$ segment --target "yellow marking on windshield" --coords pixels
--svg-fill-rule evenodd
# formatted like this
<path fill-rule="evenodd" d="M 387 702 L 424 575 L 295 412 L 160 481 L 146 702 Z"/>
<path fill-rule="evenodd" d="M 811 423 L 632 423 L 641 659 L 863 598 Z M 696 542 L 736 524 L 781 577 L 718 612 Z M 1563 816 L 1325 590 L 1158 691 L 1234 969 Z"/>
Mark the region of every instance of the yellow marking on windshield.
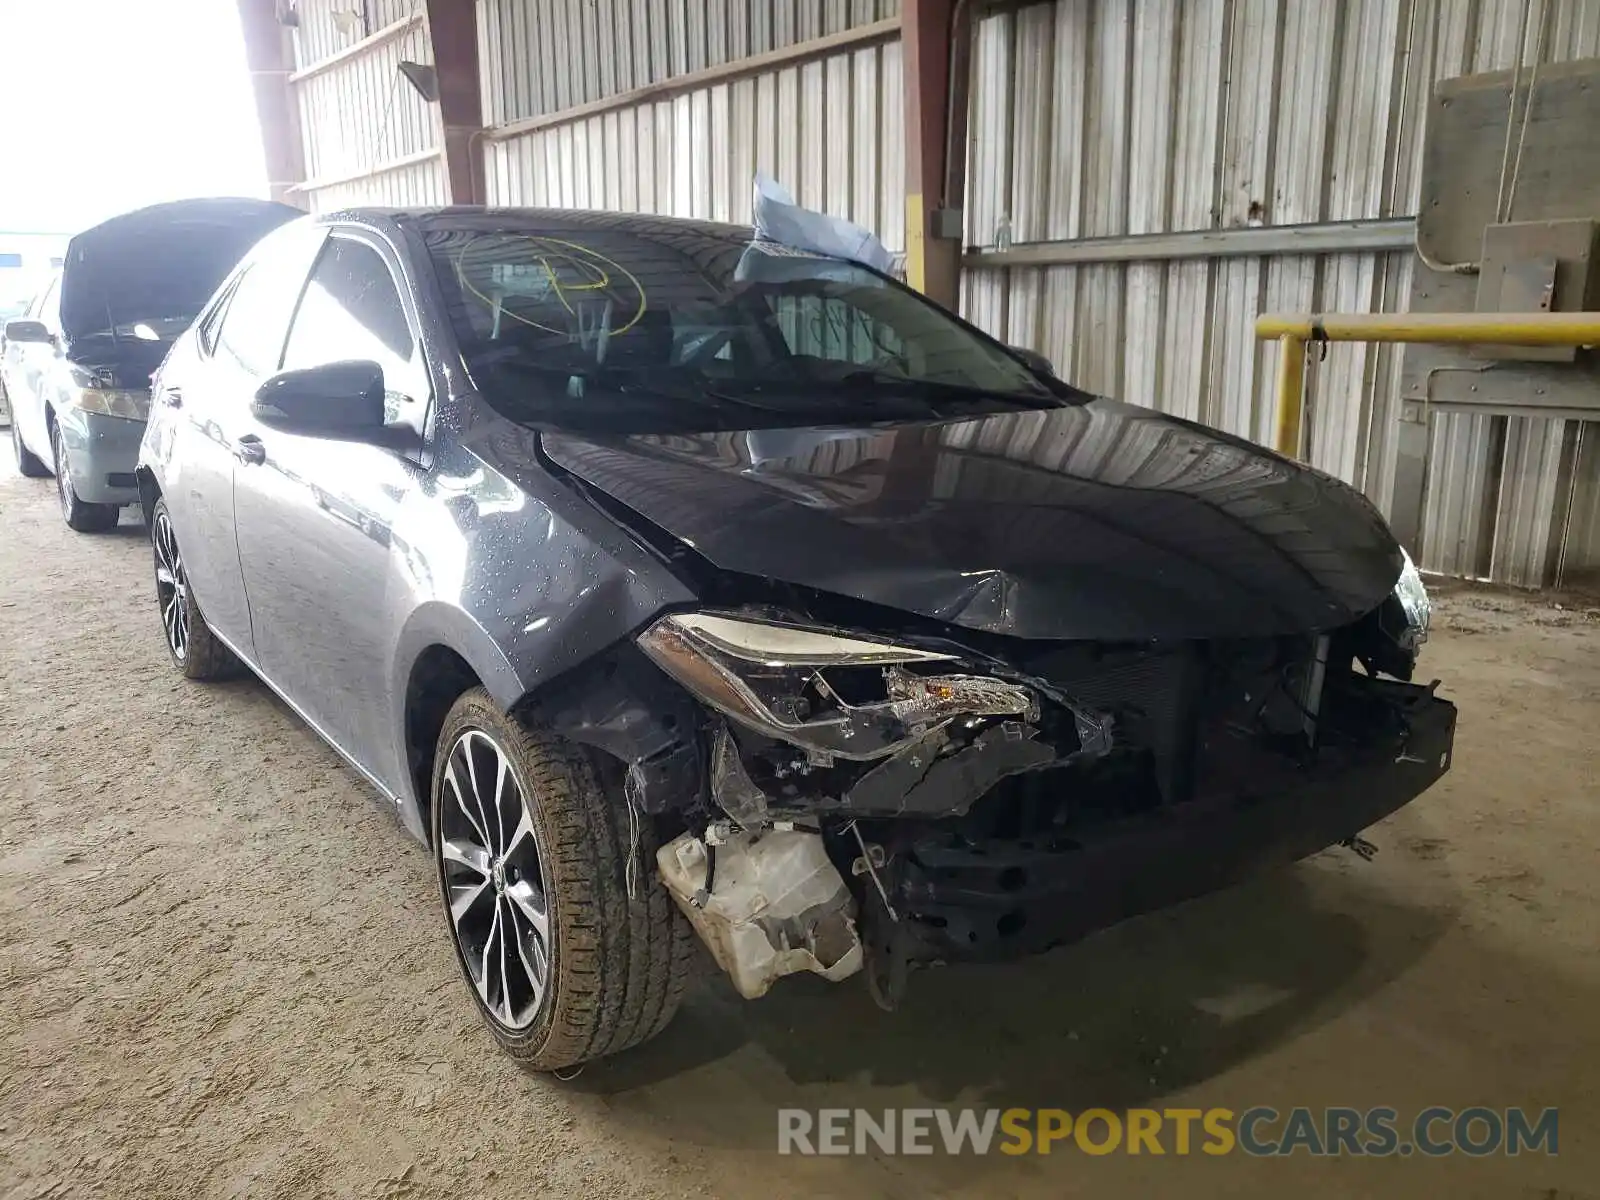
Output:
<path fill-rule="evenodd" d="M 553 292 L 569 314 L 578 315 L 567 297 L 567 292 L 606 291 L 612 287 L 612 276 L 605 268 L 610 267 L 631 284 L 638 298 L 637 310 L 626 323 L 609 332 L 609 336 L 617 336 L 626 332 L 639 322 L 647 308 L 646 292 L 636 276 L 621 264 L 590 247 L 562 239 L 533 235 L 505 235 L 515 237 L 529 244 L 534 258 L 543 269 Z M 515 312 L 481 291 L 468 277 L 464 264 L 469 242 L 457 253 L 455 264 L 458 279 L 464 288 L 498 315 L 557 336 L 570 337 L 570 331 L 554 329 Z M 557 268 L 562 266 L 579 278 L 588 277 L 592 282 L 562 284 Z"/>

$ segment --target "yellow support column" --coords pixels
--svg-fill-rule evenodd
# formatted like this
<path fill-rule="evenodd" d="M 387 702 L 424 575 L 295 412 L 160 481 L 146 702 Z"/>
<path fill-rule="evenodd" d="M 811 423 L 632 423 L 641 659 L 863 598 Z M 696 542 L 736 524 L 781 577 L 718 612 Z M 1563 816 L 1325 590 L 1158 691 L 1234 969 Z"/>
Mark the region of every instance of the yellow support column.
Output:
<path fill-rule="evenodd" d="M 927 219 L 922 195 L 917 193 L 907 194 L 905 235 L 906 243 L 906 282 L 912 288 L 927 295 L 926 231 Z"/>

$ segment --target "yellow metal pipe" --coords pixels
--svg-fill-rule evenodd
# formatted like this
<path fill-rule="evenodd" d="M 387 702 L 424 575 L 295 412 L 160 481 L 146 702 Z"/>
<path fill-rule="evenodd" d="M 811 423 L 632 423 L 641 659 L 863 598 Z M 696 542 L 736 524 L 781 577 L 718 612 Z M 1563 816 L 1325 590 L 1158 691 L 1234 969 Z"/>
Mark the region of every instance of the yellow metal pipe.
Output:
<path fill-rule="evenodd" d="M 1292 336 L 1307 340 L 1425 343 L 1446 344 L 1494 344 L 1528 346 L 1571 346 L 1600 345 L 1600 313 L 1484 313 L 1314 314 L 1265 314 L 1256 320 L 1257 339 L 1279 339 Z"/>
<path fill-rule="evenodd" d="M 1305 339 L 1292 333 L 1279 337 L 1280 353 L 1278 389 L 1276 448 L 1278 452 L 1292 458 L 1300 457 L 1304 397 Z"/>
<path fill-rule="evenodd" d="M 1263 314 L 1255 325 L 1257 339 L 1278 339 L 1280 347 L 1276 449 L 1287 456 L 1298 458 L 1301 450 L 1306 342 L 1315 341 L 1456 344 L 1488 344 L 1530 346 L 1600 346 L 1600 312 L 1560 313 L 1473 313 Z"/>

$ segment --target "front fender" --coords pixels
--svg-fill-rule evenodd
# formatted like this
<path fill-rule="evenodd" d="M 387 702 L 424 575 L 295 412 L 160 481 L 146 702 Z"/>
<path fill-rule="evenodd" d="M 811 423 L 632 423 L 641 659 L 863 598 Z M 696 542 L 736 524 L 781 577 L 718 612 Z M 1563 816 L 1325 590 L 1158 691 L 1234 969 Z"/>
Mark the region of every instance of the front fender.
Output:
<path fill-rule="evenodd" d="M 461 608 L 438 601 L 428 601 L 414 609 L 400 630 L 391 662 L 388 693 L 392 707 L 388 724 L 391 734 L 390 760 L 395 766 L 387 773 L 395 782 L 395 796 L 401 820 L 411 834 L 426 844 L 425 797 L 418 795 L 410 768 L 406 707 L 411 674 L 422 655 L 432 646 L 443 646 L 463 658 L 498 705 L 508 710 L 522 694 L 522 686 L 516 670 L 484 628 Z"/>
<path fill-rule="evenodd" d="M 484 454 L 444 438 L 427 484 L 404 508 L 393 530 L 404 586 L 393 591 L 391 622 L 399 628 L 391 664 L 392 732 L 404 819 L 414 832 L 420 829 L 420 801 L 406 765 L 406 692 L 413 666 L 430 645 L 444 645 L 467 662 L 499 707 L 508 711 L 534 690 L 618 644 L 665 608 L 691 600 L 693 595 L 610 519 L 543 469 L 527 440 L 537 435 L 499 422 L 500 441 Z"/>

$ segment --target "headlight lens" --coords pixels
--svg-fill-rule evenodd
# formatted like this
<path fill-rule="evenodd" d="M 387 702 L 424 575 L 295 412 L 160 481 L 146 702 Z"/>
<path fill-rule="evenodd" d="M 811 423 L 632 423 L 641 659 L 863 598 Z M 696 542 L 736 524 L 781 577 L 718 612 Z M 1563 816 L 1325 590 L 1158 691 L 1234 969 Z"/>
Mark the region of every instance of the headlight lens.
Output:
<path fill-rule="evenodd" d="M 142 421 L 148 419 L 150 396 L 148 389 L 129 389 L 101 386 L 101 381 L 91 372 L 73 368 L 73 386 L 64 390 L 61 398 L 64 405 L 89 413 Z"/>
<path fill-rule="evenodd" d="M 1028 688 L 985 676 L 914 674 L 906 666 L 955 661 L 953 656 L 850 633 L 721 613 L 691 613 L 664 617 L 638 638 L 641 648 L 670 675 L 706 703 L 749 728 L 804 748 L 816 762 L 830 762 L 834 757 L 862 761 L 883 757 L 961 715 L 1037 715 L 1037 703 Z"/>
<path fill-rule="evenodd" d="M 802 626 L 756 621 L 711 613 L 691 613 L 668 617 L 647 633 L 646 638 L 667 626 L 723 654 L 747 662 L 768 667 L 893 664 L 951 660 L 954 656 Z"/>
<path fill-rule="evenodd" d="M 1402 570 L 1394 589 L 1394 594 L 1401 606 L 1406 618 L 1406 628 L 1395 639 L 1406 649 L 1416 649 L 1426 641 L 1431 617 L 1431 604 L 1420 573 L 1410 557 L 1402 547 L 1403 561 Z"/>

